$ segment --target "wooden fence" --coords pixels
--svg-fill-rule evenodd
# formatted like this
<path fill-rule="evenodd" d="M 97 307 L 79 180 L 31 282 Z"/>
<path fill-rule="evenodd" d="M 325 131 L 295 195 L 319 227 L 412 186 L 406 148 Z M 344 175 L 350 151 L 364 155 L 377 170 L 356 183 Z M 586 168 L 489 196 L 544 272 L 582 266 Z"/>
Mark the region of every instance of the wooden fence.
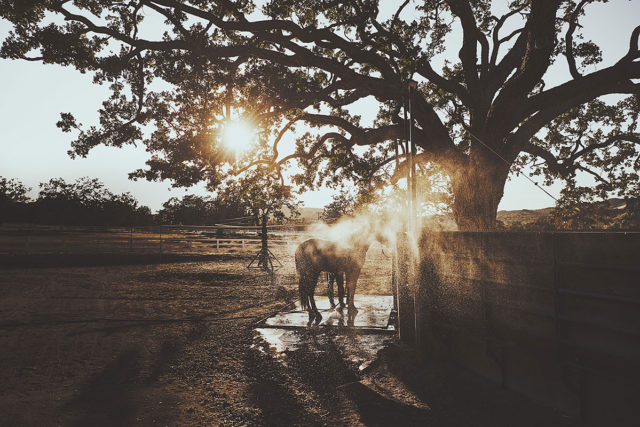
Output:
<path fill-rule="evenodd" d="M 245 250 L 255 251 L 262 243 L 256 227 L 176 226 L 116 227 L 81 226 L 39 226 L 25 225 L 13 226 L 9 225 L 0 227 L 0 255 L 28 255 L 72 253 L 128 253 L 145 254 L 198 253 L 202 254 L 228 251 L 241 252 Z M 285 245 L 290 244 L 301 235 L 297 226 L 271 226 L 269 230 L 269 245 Z"/>
<path fill-rule="evenodd" d="M 425 356 L 446 357 L 495 381 L 504 387 L 517 390 L 593 425 L 629 425 L 638 422 L 635 413 L 640 397 L 640 233 L 502 233 L 424 232 L 419 238 L 417 256 L 413 256 L 405 237 L 399 239 L 395 276 L 398 297 L 400 337 L 403 341 L 416 346 Z"/>

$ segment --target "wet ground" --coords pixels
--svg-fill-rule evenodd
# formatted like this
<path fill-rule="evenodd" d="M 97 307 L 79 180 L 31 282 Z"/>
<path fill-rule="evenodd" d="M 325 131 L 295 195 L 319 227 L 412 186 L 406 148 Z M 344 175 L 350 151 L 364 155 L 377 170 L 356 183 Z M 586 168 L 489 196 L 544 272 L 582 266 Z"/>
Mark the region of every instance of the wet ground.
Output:
<path fill-rule="evenodd" d="M 321 321 L 312 325 L 318 327 L 335 327 L 339 328 L 346 327 L 356 328 L 360 331 L 383 332 L 394 333 L 395 325 L 389 322 L 393 305 L 393 297 L 377 295 L 357 295 L 357 309 L 331 308 L 328 298 L 318 298 L 316 302 L 317 307 L 322 316 Z M 300 310 L 298 303 L 292 310 L 282 311 L 264 320 L 262 324 L 266 327 L 281 328 L 300 328 L 310 326 L 308 312 Z"/>

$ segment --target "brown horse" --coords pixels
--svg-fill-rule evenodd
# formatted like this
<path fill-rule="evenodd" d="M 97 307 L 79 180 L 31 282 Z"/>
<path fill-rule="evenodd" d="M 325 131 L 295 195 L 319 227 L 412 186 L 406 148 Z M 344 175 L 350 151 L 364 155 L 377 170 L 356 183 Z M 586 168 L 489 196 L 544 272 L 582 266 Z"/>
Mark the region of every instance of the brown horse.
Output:
<path fill-rule="evenodd" d="M 335 308 L 334 295 L 334 291 L 333 286 L 334 282 L 337 283 L 338 289 L 338 293 L 340 309 L 345 307 L 343 299 L 344 293 L 344 289 L 343 282 L 344 278 L 341 272 L 338 277 L 333 273 L 326 272 L 327 289 L 327 293 L 331 308 Z"/>
<path fill-rule="evenodd" d="M 323 271 L 328 272 L 334 275 L 338 284 L 338 294 L 340 305 L 344 307 L 343 298 L 344 290 L 342 276 L 346 277 L 347 303 L 350 310 L 355 309 L 354 299 L 356 284 L 369 247 L 373 241 L 367 235 L 353 237 L 348 244 L 344 245 L 325 240 L 315 239 L 309 239 L 300 244 L 296 250 L 295 255 L 296 269 L 299 275 L 299 291 L 301 307 L 309 312 L 309 322 L 319 323 L 322 318 L 315 304 L 314 295 L 319 275 Z"/>

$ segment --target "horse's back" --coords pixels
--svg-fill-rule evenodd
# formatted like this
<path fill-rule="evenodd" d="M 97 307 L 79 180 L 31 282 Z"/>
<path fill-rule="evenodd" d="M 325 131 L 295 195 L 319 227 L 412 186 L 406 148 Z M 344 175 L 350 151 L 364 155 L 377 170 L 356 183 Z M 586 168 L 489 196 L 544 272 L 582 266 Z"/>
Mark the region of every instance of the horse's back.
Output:
<path fill-rule="evenodd" d="M 333 268 L 339 253 L 336 243 L 330 241 L 319 239 L 308 239 L 300 244 L 296 250 L 295 255 L 296 268 L 299 272 L 312 269 L 322 271 L 328 268 Z"/>

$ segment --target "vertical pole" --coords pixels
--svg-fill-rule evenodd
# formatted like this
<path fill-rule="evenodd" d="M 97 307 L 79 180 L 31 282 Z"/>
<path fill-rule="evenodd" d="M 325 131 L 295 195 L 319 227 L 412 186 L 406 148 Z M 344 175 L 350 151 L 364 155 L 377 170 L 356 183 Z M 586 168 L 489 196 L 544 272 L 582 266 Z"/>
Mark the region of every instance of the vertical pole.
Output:
<path fill-rule="evenodd" d="M 409 95 L 409 122 L 410 160 L 411 191 L 410 196 L 412 209 L 411 213 L 412 219 L 415 222 L 417 218 L 417 205 L 416 201 L 417 197 L 416 174 L 416 164 L 415 160 L 416 150 L 416 145 L 414 139 L 413 123 L 414 121 L 414 96 L 417 83 L 414 81 L 409 81 L 408 85 Z"/>
<path fill-rule="evenodd" d="M 411 164 L 412 158 L 410 153 L 409 136 L 407 130 L 408 119 L 407 115 L 407 111 L 408 97 L 407 98 L 403 98 L 404 122 L 405 152 L 406 157 L 407 155 L 407 175 L 406 179 L 407 183 L 407 207 L 408 209 L 407 214 L 409 215 L 412 210 L 411 203 Z"/>
<path fill-rule="evenodd" d="M 391 283 L 393 299 L 393 306 L 396 311 L 398 310 L 398 292 L 397 294 L 398 279 L 397 268 L 398 270 L 397 253 L 397 246 L 392 253 L 392 272 Z"/>
<path fill-rule="evenodd" d="M 408 278 L 413 299 L 414 331 L 415 336 L 414 342 L 419 350 L 421 346 L 421 329 L 423 317 L 422 314 L 422 307 L 423 299 L 419 297 L 421 282 L 420 284 L 418 272 L 418 253 L 416 252 L 419 232 L 417 225 L 417 199 L 416 176 L 416 164 L 415 159 L 416 149 L 413 126 L 414 118 L 414 99 L 415 89 L 417 85 L 416 81 L 409 80 L 408 85 L 409 127 L 409 132 L 410 184 L 410 202 L 409 237 L 414 240 L 411 243 L 411 254 L 408 261 Z"/>
<path fill-rule="evenodd" d="M 399 338 L 402 342 L 409 345 L 414 345 L 416 336 L 415 325 L 414 302 L 410 284 L 411 279 L 409 270 L 412 256 L 409 240 L 410 238 L 407 233 L 399 233 L 396 245 L 397 258 L 396 263 L 397 275 L 396 273 L 397 293 L 398 315 Z"/>

